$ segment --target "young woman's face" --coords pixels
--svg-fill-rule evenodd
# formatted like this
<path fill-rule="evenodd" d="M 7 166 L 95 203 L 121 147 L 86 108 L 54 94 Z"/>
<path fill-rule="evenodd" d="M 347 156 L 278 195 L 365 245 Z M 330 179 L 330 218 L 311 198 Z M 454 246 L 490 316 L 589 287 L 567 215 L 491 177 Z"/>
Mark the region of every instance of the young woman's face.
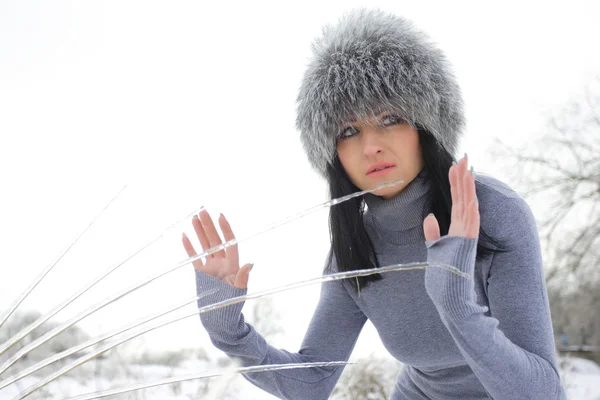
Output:
<path fill-rule="evenodd" d="M 400 118 L 388 113 L 383 113 L 374 118 L 364 121 L 352 121 L 342 126 L 337 141 L 337 151 L 340 161 L 351 181 L 361 190 L 369 189 L 382 183 L 399 179 L 404 179 L 403 183 L 381 189 L 373 193 L 386 199 L 392 198 L 399 193 L 419 174 L 423 167 L 422 154 L 417 130 Z"/>

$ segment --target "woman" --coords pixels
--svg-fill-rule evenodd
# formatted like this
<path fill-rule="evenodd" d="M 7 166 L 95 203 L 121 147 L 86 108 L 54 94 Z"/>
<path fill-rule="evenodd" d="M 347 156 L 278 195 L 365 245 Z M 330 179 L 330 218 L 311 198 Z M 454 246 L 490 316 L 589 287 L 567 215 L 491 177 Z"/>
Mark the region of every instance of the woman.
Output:
<path fill-rule="evenodd" d="M 331 282 L 322 285 L 320 300 L 299 352 L 293 353 L 271 347 L 243 318 L 241 304 L 202 315 L 201 319 L 215 346 L 248 365 L 348 360 L 365 321 L 370 318 L 388 351 L 405 366 L 395 385 L 391 399 L 561 399 L 565 397 L 557 369 L 552 329 L 536 224 L 528 205 L 510 188 L 491 177 L 475 176 L 466 156 L 457 163 L 453 161 L 464 121 L 460 92 L 443 54 L 406 20 L 379 11 L 357 10 L 345 15 L 336 26 L 328 26 L 314 45 L 314 56 L 304 76 L 298 99 L 297 126 L 311 165 L 328 181 L 332 199 L 400 178 L 405 182 L 330 208 L 331 250 L 325 266 L 328 273 L 401 263 L 428 261 L 428 269 L 377 275 L 352 280 Z M 342 366 L 250 374 L 245 378 L 268 392 L 285 399 L 327 399 L 342 372 Z M 200 301 L 200 306 L 245 294 L 251 265 L 240 267 L 236 247 L 195 263 L 198 292 L 217 287 L 218 294 Z M 204 251 L 222 242 L 208 213 L 203 212 L 192 221 Z M 218 219 L 225 241 L 235 236 L 222 214 Z M 189 256 L 197 254 L 185 235 L 182 242 Z M 455 267 L 473 278 L 469 280 L 442 267 Z"/>

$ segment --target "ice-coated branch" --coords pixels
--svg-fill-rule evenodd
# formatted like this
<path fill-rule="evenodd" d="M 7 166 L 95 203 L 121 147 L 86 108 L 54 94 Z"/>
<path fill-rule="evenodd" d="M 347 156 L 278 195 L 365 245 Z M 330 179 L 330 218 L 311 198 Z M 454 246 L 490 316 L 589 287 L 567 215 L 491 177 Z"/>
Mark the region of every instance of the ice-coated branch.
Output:
<path fill-rule="evenodd" d="M 383 183 L 373 188 L 358 192 L 345 196 L 327 201 L 297 214 L 287 218 L 264 229 L 248 236 L 243 239 L 234 239 L 223 244 L 214 247 L 196 256 L 187 259 L 168 269 L 148 278 L 146 278 L 126 289 L 109 297 L 78 314 L 59 326 L 43 335 L 28 345 L 23 348 L 0 367 L 0 376 L 5 371 L 23 356 L 74 324 L 86 317 L 125 296 L 168 274 L 185 266 L 198 259 L 209 255 L 253 237 L 262 234 L 306 215 L 317 210 L 341 203 L 348 200 L 386 187 L 395 185 L 403 182 L 403 179 Z"/>
<path fill-rule="evenodd" d="M 137 289 L 174 270 L 171 270 L 160 274 L 141 284 L 135 285 L 127 290 L 106 299 L 92 306 L 41 336 L 24 347 L 6 361 L 0 368 L 0 376 L 9 368 L 21 358 L 28 353 L 40 346 L 86 317 L 114 302 Z M 11 344 L 18 342 L 17 337 L 23 337 L 26 335 L 18 334 L 7 342 Z M 157 238 L 149 244 L 145 246 L 130 257 L 126 261 L 142 251 L 155 241 L 159 239 Z M 165 232 L 171 228 L 170 226 Z M 90 286 L 85 290 L 89 290 Z"/>
<path fill-rule="evenodd" d="M 291 369 L 300 369 L 322 367 L 333 367 L 349 365 L 354 363 L 350 362 L 335 361 L 333 362 L 294 363 L 288 364 L 276 364 L 237 368 L 229 370 L 171 377 L 146 383 L 137 384 L 120 388 L 84 394 L 64 399 L 65 400 L 87 400 L 100 398 L 158 386 L 191 380 L 211 378 L 236 373 L 246 374 L 251 373 L 277 371 Z"/>
<path fill-rule="evenodd" d="M 315 211 L 333 206 L 362 195 L 373 192 L 386 187 L 390 187 L 405 182 L 401 179 L 392 181 L 382 183 L 375 187 L 330 200 L 319 204 L 296 214 L 288 217 L 261 230 L 246 236 L 240 239 L 233 239 L 222 244 L 211 248 L 202 253 L 192 257 L 182 262 L 182 266 L 202 258 L 252 238 L 265 233 L 293 221 L 301 218 Z"/>
<path fill-rule="evenodd" d="M 62 368 L 41 381 L 33 385 L 18 395 L 12 400 L 20 400 L 75 368 L 113 348 L 131 339 L 158 328 L 181 320 L 187 318 L 239 303 L 277 293 L 309 285 L 381 273 L 422 269 L 433 267 L 444 269 L 467 279 L 472 279 L 469 275 L 452 266 L 440 265 L 441 264 L 430 265 L 427 263 L 410 263 L 408 264 L 396 264 L 379 268 L 375 268 L 329 274 L 306 280 L 262 291 L 252 294 L 236 297 L 202 307 L 192 313 L 174 317 L 169 320 L 159 322 L 143 328 L 139 332 L 134 332 L 116 340 L 97 350 L 83 356 Z"/>
<path fill-rule="evenodd" d="M 163 237 L 173 228 L 199 211 L 198 209 L 188 215 L 184 218 L 172 224 L 161 232 L 159 236 L 150 241 L 145 245 L 133 253 L 121 262 L 113 266 L 96 278 L 91 281 L 85 286 L 69 298 L 60 304 L 28 326 L 22 329 L 21 331 L 14 335 L 5 343 L 0 348 L 0 354 L 3 353 L 21 340 L 32 331 L 62 310 L 105 278 L 117 269 L 135 257 Z M 29 346 L 27 350 L 19 352 L 19 357 L 15 356 L 11 363 L 5 363 L 0 369 L 0 374 L 8 368 L 21 357 L 26 354 L 69 327 L 64 325 L 62 329 L 56 329 L 53 335 L 45 337 L 45 340 L 40 340 L 35 342 L 35 346 Z"/>
<path fill-rule="evenodd" d="M 127 186 L 126 184 L 108 203 L 96 216 L 90 223 L 77 237 L 58 258 L 45 269 L 32 283 L 11 306 L 0 322 L 0 329 L 5 322 L 25 299 L 46 276 L 82 237 L 104 212 L 123 191 Z M 0 350 L 0 356 L 9 348 L 4 346 Z"/>
<path fill-rule="evenodd" d="M 314 284 L 364 276 L 381 273 L 404 271 L 430 268 L 433 267 L 443 269 L 467 279 L 471 279 L 470 275 L 461 271 L 457 268 L 449 265 L 437 264 L 431 265 L 426 262 L 416 262 L 404 264 L 395 264 L 379 268 L 366 269 L 349 271 L 323 275 L 318 277 L 281 286 L 225 300 L 201 308 L 201 313 L 210 311 L 246 301 L 289 290 Z"/>
<path fill-rule="evenodd" d="M 100 342 L 111 338 L 136 327 L 179 309 L 198 300 L 199 299 L 215 293 L 219 289 L 213 289 L 199 295 L 170 306 L 162 310 L 121 327 L 91 339 L 78 345 L 72 347 L 41 361 L 33 366 L 27 368 L 16 375 L 8 378 L 0 382 L 0 390 L 21 379 L 53 363 L 76 353 Z"/>

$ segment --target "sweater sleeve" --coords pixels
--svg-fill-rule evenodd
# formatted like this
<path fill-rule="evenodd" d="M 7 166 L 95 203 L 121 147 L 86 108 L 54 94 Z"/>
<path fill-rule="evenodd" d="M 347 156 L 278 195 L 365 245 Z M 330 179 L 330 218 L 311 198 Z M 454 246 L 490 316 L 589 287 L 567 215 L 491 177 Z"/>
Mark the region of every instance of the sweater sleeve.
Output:
<path fill-rule="evenodd" d="M 340 281 L 322 283 L 320 299 L 299 351 L 294 353 L 272 347 L 251 325 L 245 322 L 242 312 L 242 303 L 201 314 L 201 321 L 208 333 L 213 344 L 232 358 L 238 358 L 244 366 L 295 363 L 339 361 L 347 361 L 355 345 L 360 332 L 367 318 L 358 307 Z M 332 391 L 344 368 L 340 367 L 293 369 L 279 371 L 244 374 L 245 378 L 258 387 L 282 399 L 327 399 Z M 198 301 L 200 307 L 245 294 L 246 290 L 238 289 L 212 276 L 196 271 L 197 293 L 217 287 L 219 292 Z"/>
<path fill-rule="evenodd" d="M 489 309 L 477 304 L 473 278 L 476 257 L 477 239 L 444 236 L 440 240 L 427 242 L 429 264 L 435 267 L 426 269 L 425 282 L 427 291 L 452 337 L 473 371 L 493 399 L 566 399 L 557 369 L 555 347 L 547 292 L 543 272 L 542 258 L 536 223 L 527 202 L 520 198 L 509 198 L 498 210 L 491 236 L 500 240 L 506 251 L 493 254 L 487 284 L 487 293 Z M 468 279 L 435 266 L 453 266 L 470 275 Z"/>

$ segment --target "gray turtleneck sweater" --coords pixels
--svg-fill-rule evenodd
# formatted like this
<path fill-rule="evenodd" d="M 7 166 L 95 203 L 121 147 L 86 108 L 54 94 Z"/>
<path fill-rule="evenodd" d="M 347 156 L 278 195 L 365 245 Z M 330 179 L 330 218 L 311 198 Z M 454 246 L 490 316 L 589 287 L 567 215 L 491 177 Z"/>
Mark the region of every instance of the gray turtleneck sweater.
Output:
<path fill-rule="evenodd" d="M 486 233 L 502 243 L 506 249 L 482 260 L 476 260 L 477 239 L 446 237 L 430 242 L 425 242 L 422 223 L 430 208 L 429 182 L 422 171 L 398 196 L 388 200 L 370 194 L 365 197 L 368 208 L 364 220 L 381 265 L 427 261 L 431 266 L 426 269 L 382 274 L 382 280 L 369 283 L 359 294 L 343 281 L 327 282 L 322 285 L 320 298 L 299 352 L 293 353 L 270 346 L 252 326 L 244 321 L 241 304 L 202 314 L 201 320 L 215 346 L 231 357 L 239 358 L 244 366 L 267 364 L 348 360 L 366 319 L 371 319 L 389 353 L 405 365 L 395 385 L 391 399 L 565 399 L 557 369 L 553 334 L 536 223 L 526 202 L 507 186 L 496 179 L 480 175 L 475 178 L 481 217 L 481 226 Z M 245 375 L 253 384 L 283 399 L 327 399 L 341 374 L 343 367 L 289 370 Z M 199 301 L 202 306 L 246 293 L 206 274 L 196 271 L 198 293 L 217 287 L 218 292 Z M 435 266 L 453 266 L 470 275 L 470 280 Z"/>

